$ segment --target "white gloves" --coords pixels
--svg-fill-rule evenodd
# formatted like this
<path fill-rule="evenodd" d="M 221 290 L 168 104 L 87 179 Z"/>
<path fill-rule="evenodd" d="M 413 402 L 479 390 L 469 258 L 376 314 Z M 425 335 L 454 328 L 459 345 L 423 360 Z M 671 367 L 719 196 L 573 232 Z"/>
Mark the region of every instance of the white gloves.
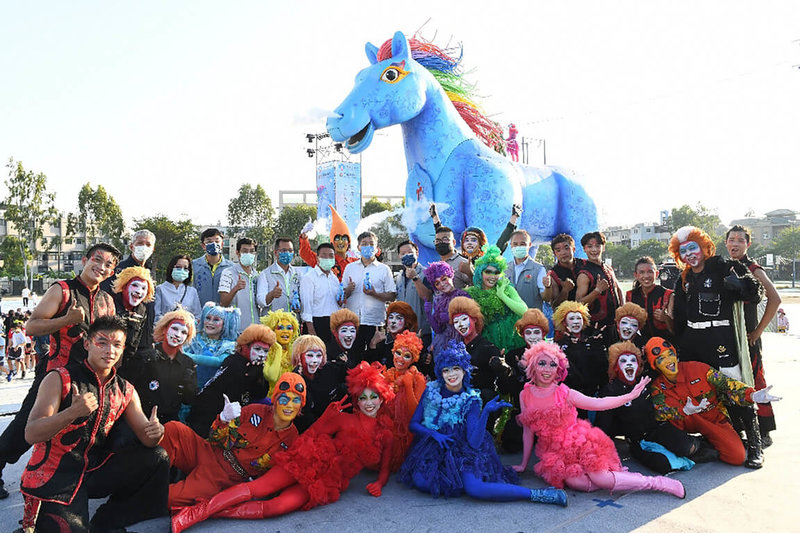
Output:
<path fill-rule="evenodd" d="M 300 233 L 307 233 L 311 232 L 314 226 L 314 225 L 313 221 L 309 220 L 302 228 Z"/>
<path fill-rule="evenodd" d="M 752 399 L 754 403 L 768 403 L 781 400 L 782 398 L 770 394 L 770 391 L 773 385 L 771 385 L 763 389 L 759 390 L 752 393 Z"/>
<path fill-rule="evenodd" d="M 694 404 L 691 397 L 687 397 L 687 401 L 683 409 L 684 414 L 688 416 L 698 413 L 702 412 L 708 409 L 711 405 L 707 398 L 703 398 L 697 405 Z"/>
<path fill-rule="evenodd" d="M 225 403 L 223 409 L 219 415 L 222 422 L 227 423 L 234 419 L 239 417 L 241 413 L 241 406 L 239 402 L 235 402 L 231 403 L 227 395 L 223 394 L 223 398 Z"/>

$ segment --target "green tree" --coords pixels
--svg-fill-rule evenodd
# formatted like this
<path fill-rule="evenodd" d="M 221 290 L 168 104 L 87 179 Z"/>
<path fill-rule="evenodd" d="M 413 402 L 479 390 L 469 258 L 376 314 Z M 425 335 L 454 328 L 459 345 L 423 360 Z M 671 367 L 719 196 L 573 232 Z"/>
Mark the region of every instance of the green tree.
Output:
<path fill-rule="evenodd" d="M 705 231 L 715 240 L 719 237 L 718 228 L 721 223 L 720 219 L 716 212 L 710 209 L 705 207 L 702 203 L 698 203 L 694 209 L 687 204 L 677 208 L 672 208 L 668 223 L 671 232 L 675 231 L 681 227 L 689 225 L 697 227 Z"/>
<path fill-rule="evenodd" d="M 370 215 L 381 212 L 386 211 L 392 210 L 394 207 L 389 201 L 383 202 L 380 201 L 374 196 L 364 204 L 362 208 L 362 219 Z"/>
<path fill-rule="evenodd" d="M 538 245 L 538 248 L 535 256 L 535 260 L 543 265 L 548 268 L 552 268 L 555 264 L 556 260 L 549 243 L 543 243 Z"/>
<path fill-rule="evenodd" d="M 235 237 L 242 237 L 246 236 L 255 239 L 259 245 L 258 252 L 259 264 L 265 261 L 269 263 L 269 250 L 274 234 L 273 228 L 275 213 L 271 200 L 261 185 L 252 186 L 244 183 L 239 189 L 239 195 L 231 199 L 228 205 L 228 222 L 230 226 L 230 230 Z"/>
<path fill-rule="evenodd" d="M 633 268 L 632 268 L 635 261 L 634 255 L 634 251 L 624 245 L 619 245 L 612 243 L 608 243 L 605 248 L 604 258 L 610 258 L 612 262 L 612 266 L 616 272 L 622 275 L 628 275 L 632 274 Z"/>
<path fill-rule="evenodd" d="M 68 229 L 73 231 L 72 236 L 78 232 L 84 233 L 87 240 L 87 245 L 93 242 L 98 236 L 119 248 L 123 248 L 123 237 L 125 230 L 125 225 L 121 210 L 113 196 L 109 195 L 102 185 L 98 185 L 94 190 L 90 183 L 85 183 L 80 190 L 78 197 L 78 214 L 72 214 L 72 219 L 68 221 Z"/>
<path fill-rule="evenodd" d="M 13 277 L 21 277 L 25 272 L 25 266 L 26 262 L 33 259 L 24 242 L 14 236 L 8 235 L 0 244 L 0 257 L 3 261 L 3 266 L 0 270 L 4 276 Z M 25 256 L 21 255 L 21 250 L 24 250 Z"/>
<path fill-rule="evenodd" d="M 772 242 L 772 251 L 777 254 L 785 258 L 791 259 L 796 258 L 799 253 L 800 255 L 800 227 L 793 226 L 782 230 Z"/>
<path fill-rule="evenodd" d="M 317 210 L 316 206 L 312 206 L 300 204 L 292 206 L 286 206 L 282 208 L 278 216 L 275 231 L 275 238 L 280 237 L 291 239 L 293 242 L 295 251 L 299 250 L 299 234 L 304 225 L 310 220 L 315 220 L 317 216 Z M 273 247 L 272 242 L 268 243 L 269 253 L 273 252 Z"/>
<path fill-rule="evenodd" d="M 148 229 L 156 235 L 156 244 L 153 255 L 153 261 L 156 277 L 160 282 L 165 280 L 167 264 L 173 256 L 185 254 L 192 258 L 200 253 L 199 235 L 196 228 L 191 220 L 181 220 L 175 221 L 162 214 L 133 220 L 133 230 Z"/>
<path fill-rule="evenodd" d="M 400 243 L 409 239 L 408 230 L 402 223 L 400 215 L 395 215 L 383 220 L 372 227 L 367 229 L 374 232 L 378 238 L 378 244 L 381 249 L 385 251 L 396 251 L 397 247 Z"/>
<path fill-rule="evenodd" d="M 633 266 L 635 266 L 635 261 L 644 256 L 650 256 L 658 265 L 667 256 L 668 250 L 667 244 L 654 239 L 648 239 L 650 240 L 643 241 L 637 248 L 633 249 L 631 254 L 633 262 L 631 266 L 631 273 L 633 270 Z"/>
<path fill-rule="evenodd" d="M 26 171 L 21 162 L 15 162 L 12 157 L 6 165 L 9 170 L 9 176 L 5 183 L 8 190 L 8 194 L 5 200 L 6 208 L 5 219 L 13 224 L 19 236 L 18 243 L 20 251 L 20 257 L 31 258 L 23 261 L 23 273 L 26 283 L 31 287 L 33 276 L 28 277 L 28 264 L 37 254 L 37 241 L 43 237 L 43 228 L 46 223 L 54 221 L 57 216 L 57 211 L 54 205 L 55 194 L 47 191 L 47 176 L 41 172 L 37 174 L 30 170 Z"/>

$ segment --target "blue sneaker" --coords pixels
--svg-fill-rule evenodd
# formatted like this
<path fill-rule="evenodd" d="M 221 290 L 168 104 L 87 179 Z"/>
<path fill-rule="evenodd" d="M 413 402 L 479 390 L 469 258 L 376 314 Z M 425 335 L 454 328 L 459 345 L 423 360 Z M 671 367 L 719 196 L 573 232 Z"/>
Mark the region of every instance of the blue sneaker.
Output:
<path fill-rule="evenodd" d="M 554 486 L 542 489 L 530 489 L 531 493 L 530 497 L 531 501 L 539 503 L 553 504 L 565 507 L 567 506 L 567 496 L 564 490 L 554 488 Z"/>

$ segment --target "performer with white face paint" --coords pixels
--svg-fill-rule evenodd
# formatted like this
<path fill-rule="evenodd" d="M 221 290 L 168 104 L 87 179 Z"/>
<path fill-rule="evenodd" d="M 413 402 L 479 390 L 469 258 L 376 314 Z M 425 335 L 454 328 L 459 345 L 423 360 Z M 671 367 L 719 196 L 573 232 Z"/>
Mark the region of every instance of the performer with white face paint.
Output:
<path fill-rule="evenodd" d="M 327 344 L 328 362 L 338 361 L 350 368 L 357 364 L 357 358 L 352 357 L 352 351 L 357 335 L 359 324 L 358 316 L 353 312 L 348 309 L 342 309 L 335 312 L 331 315 L 330 325 L 333 338 L 333 342 Z"/>
<path fill-rule="evenodd" d="M 146 304 L 154 300 L 155 285 L 148 270 L 142 267 L 134 266 L 125 269 L 118 273 L 113 286 L 116 314 L 125 321 L 127 328 L 126 347 L 120 365 L 120 370 L 122 377 L 129 378 L 125 369 L 126 363 L 135 357 L 142 358 L 145 350 L 150 351 L 153 347 L 141 342 L 147 326 L 147 308 Z"/>
<path fill-rule="evenodd" d="M 271 347 L 276 341 L 276 335 L 269 327 L 259 324 L 251 324 L 237 337 L 235 353 L 227 357 L 215 374 L 200 391 L 187 421 L 188 425 L 201 437 L 206 437 L 213 421 L 224 406 L 223 395 L 227 396 L 231 402 L 238 402 L 241 407 L 260 400 L 268 395 L 269 385 L 263 374 L 263 369 Z"/>
<path fill-rule="evenodd" d="M 619 435 L 625 437 L 632 455 L 638 461 L 649 468 L 661 474 L 677 469 L 684 470 L 690 469 L 694 463 L 712 461 L 718 459 L 718 453 L 701 439 L 692 436 L 665 421 L 657 422 L 651 399 L 650 389 L 646 389 L 641 395 L 631 401 L 613 409 L 597 412 L 594 424 L 612 438 Z M 604 397 L 620 396 L 631 392 L 642 374 L 645 366 L 639 348 L 631 342 L 614 343 L 609 349 L 608 375 L 610 382 L 601 388 L 599 396 Z"/>
<path fill-rule="evenodd" d="M 131 375 L 131 381 L 139 394 L 143 407 L 150 411 L 157 405 L 159 419 L 164 422 L 179 419 L 179 414 L 183 405 L 190 405 L 194 403 L 197 387 L 195 364 L 183 351 L 183 347 L 190 344 L 195 334 L 195 326 L 194 317 L 187 311 L 181 309 L 164 314 L 154 328 L 155 350 L 148 353 L 143 361 L 125 367 Z"/>
<path fill-rule="evenodd" d="M 416 334 L 418 330 L 418 324 L 417 317 L 410 305 L 401 301 L 395 301 L 388 305 L 386 312 L 387 316 L 385 329 L 379 327 L 369 344 L 365 358 L 369 362 L 377 361 L 387 367 L 393 366 L 393 343 L 397 336 L 403 332 L 410 331 Z"/>
<path fill-rule="evenodd" d="M 307 399 L 305 407 L 294 422 L 300 434 L 310 427 L 325 411 L 331 402 L 341 400 L 346 394 L 345 379 L 347 367 L 343 361 L 328 361 L 327 356 L 327 349 L 325 344 L 319 337 L 312 335 L 300 335 L 293 344 L 292 362 L 295 372 L 303 377 L 307 386 Z"/>
<path fill-rule="evenodd" d="M 562 334 L 558 343 L 569 361 L 569 371 L 564 382 L 569 388 L 576 390 L 587 396 L 593 397 L 602 385 L 607 382 L 607 355 L 602 332 L 594 333 L 590 336 L 590 331 L 587 327 L 590 319 L 588 307 L 584 304 L 573 301 L 564 301 L 555 311 L 553 319 L 556 328 Z M 587 413 L 579 408 L 579 416 L 585 418 Z"/>
<path fill-rule="evenodd" d="M 635 303 L 629 302 L 617 308 L 615 315 L 616 332 L 617 338 L 621 341 L 631 341 L 641 349 L 646 340 L 641 334 L 641 329 L 647 322 L 648 315 L 644 309 Z"/>

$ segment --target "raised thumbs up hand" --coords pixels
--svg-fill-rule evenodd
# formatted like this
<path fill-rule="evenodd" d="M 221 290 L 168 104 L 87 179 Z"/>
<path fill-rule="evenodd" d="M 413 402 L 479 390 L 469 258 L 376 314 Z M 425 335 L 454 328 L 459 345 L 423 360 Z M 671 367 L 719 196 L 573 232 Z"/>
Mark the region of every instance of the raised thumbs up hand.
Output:
<path fill-rule="evenodd" d="M 67 312 L 66 316 L 69 323 L 71 325 L 82 323 L 85 319 L 85 313 L 83 309 L 77 305 L 77 302 L 73 302 L 73 304 Z"/>
<path fill-rule="evenodd" d="M 73 383 L 71 386 L 72 396 L 72 400 L 70 408 L 74 414 L 74 418 L 86 417 L 97 409 L 98 403 L 96 396 L 92 393 L 88 392 L 81 394 L 78 389 L 77 385 Z"/>
<path fill-rule="evenodd" d="M 157 416 L 157 410 L 159 406 L 155 405 L 152 410 L 148 422 L 145 427 L 145 433 L 148 438 L 153 439 L 158 442 L 164 434 L 164 426 L 160 422 Z"/>
<path fill-rule="evenodd" d="M 239 417 L 241 413 L 241 406 L 239 402 L 230 402 L 230 401 L 227 395 L 223 394 L 224 406 L 220 414 L 220 419 L 223 423 L 227 423 Z"/>

